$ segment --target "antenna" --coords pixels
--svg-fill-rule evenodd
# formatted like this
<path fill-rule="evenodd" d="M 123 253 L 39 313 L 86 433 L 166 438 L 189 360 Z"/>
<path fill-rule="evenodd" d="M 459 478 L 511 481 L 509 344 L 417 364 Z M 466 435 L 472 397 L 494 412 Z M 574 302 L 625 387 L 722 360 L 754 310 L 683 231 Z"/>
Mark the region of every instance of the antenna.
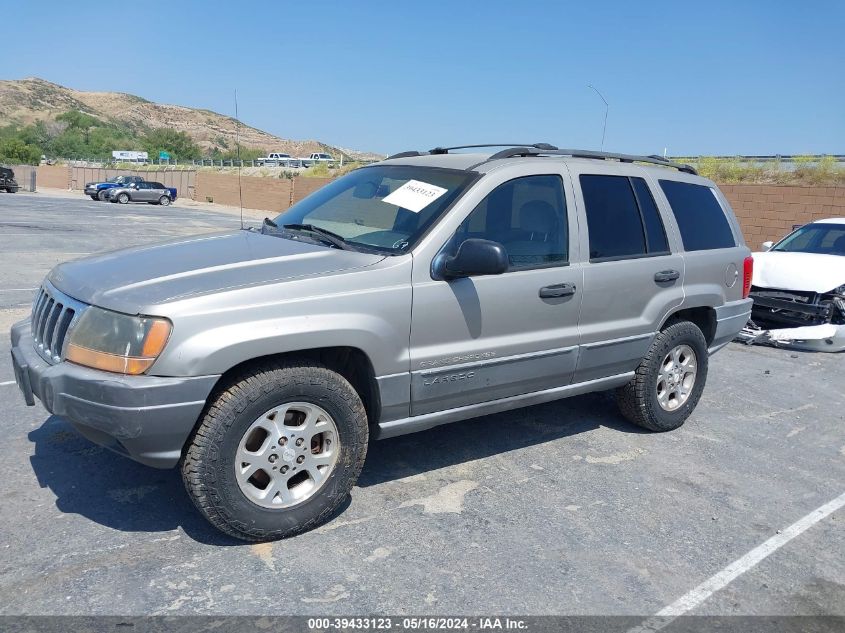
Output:
<path fill-rule="evenodd" d="M 240 228 L 242 231 L 244 227 L 243 218 L 243 203 L 241 179 L 241 165 L 240 154 L 239 131 L 238 105 L 237 96 L 237 88 L 234 91 L 235 114 L 236 134 L 236 153 L 238 164 L 238 184 L 239 196 L 240 218 Z"/>
<path fill-rule="evenodd" d="M 586 87 L 593 89 L 603 101 L 605 105 L 605 112 L 603 128 L 602 139 L 600 149 L 600 151 L 603 151 L 603 147 L 605 140 L 606 126 L 609 108 L 609 104 L 600 92 L 593 85 L 589 85 Z"/>

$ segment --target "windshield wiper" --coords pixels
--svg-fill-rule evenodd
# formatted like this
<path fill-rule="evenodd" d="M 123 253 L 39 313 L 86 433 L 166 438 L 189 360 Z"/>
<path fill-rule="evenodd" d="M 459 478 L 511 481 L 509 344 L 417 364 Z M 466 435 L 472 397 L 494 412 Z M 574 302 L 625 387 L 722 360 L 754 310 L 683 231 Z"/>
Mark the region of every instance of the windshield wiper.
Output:
<path fill-rule="evenodd" d="M 282 228 L 295 231 L 303 231 L 313 233 L 321 237 L 326 242 L 340 249 L 349 250 L 350 246 L 342 236 L 330 231 L 312 224 L 301 224 L 295 223 L 293 224 L 285 224 Z"/>

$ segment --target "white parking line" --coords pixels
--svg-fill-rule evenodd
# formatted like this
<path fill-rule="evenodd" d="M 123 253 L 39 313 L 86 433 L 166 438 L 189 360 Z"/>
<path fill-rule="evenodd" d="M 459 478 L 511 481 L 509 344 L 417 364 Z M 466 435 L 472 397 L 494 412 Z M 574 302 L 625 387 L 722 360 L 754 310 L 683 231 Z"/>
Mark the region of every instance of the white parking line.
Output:
<path fill-rule="evenodd" d="M 16 384 L 15 381 L 7 381 L 3 382 L 0 382 L 0 386 L 4 386 Z"/>
<path fill-rule="evenodd" d="M 0 292 L 8 292 L 27 291 L 34 291 L 38 289 L 39 288 L 32 287 L 34 288 L 18 288 L 0 289 Z"/>
<path fill-rule="evenodd" d="M 845 492 L 836 498 L 808 514 L 732 563 L 716 574 L 647 620 L 639 626 L 629 630 L 628 633 L 647 633 L 661 630 L 678 617 L 692 610 L 741 575 L 755 566 L 774 552 L 809 528 L 845 505 Z"/>

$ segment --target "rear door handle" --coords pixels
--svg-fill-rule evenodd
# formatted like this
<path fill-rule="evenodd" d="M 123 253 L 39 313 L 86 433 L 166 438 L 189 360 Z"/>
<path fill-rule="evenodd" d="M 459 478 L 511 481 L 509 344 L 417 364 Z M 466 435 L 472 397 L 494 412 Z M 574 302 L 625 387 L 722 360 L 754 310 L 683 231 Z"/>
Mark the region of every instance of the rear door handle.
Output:
<path fill-rule="evenodd" d="M 662 282 L 667 282 L 674 281 L 679 279 L 680 275 L 679 271 L 675 270 L 666 270 L 655 273 L 654 277 L 654 281 L 659 283 Z"/>
<path fill-rule="evenodd" d="M 540 288 L 539 293 L 539 298 L 556 298 L 574 295 L 576 291 L 576 287 L 575 284 L 565 283 L 559 284 L 551 285 Z"/>

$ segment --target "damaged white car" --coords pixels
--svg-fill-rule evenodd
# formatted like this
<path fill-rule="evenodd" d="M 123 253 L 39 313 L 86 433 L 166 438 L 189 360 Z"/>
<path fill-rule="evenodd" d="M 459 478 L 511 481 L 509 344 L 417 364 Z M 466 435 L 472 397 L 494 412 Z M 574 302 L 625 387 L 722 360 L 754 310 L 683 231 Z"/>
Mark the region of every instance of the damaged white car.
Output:
<path fill-rule="evenodd" d="M 762 243 L 766 251 L 753 253 L 754 263 L 751 294 L 754 301 L 751 320 L 737 339 L 747 343 L 760 343 L 812 351 L 836 352 L 845 350 L 845 218 L 835 218 L 816 221 L 798 228 L 774 245 L 770 242 Z"/>

